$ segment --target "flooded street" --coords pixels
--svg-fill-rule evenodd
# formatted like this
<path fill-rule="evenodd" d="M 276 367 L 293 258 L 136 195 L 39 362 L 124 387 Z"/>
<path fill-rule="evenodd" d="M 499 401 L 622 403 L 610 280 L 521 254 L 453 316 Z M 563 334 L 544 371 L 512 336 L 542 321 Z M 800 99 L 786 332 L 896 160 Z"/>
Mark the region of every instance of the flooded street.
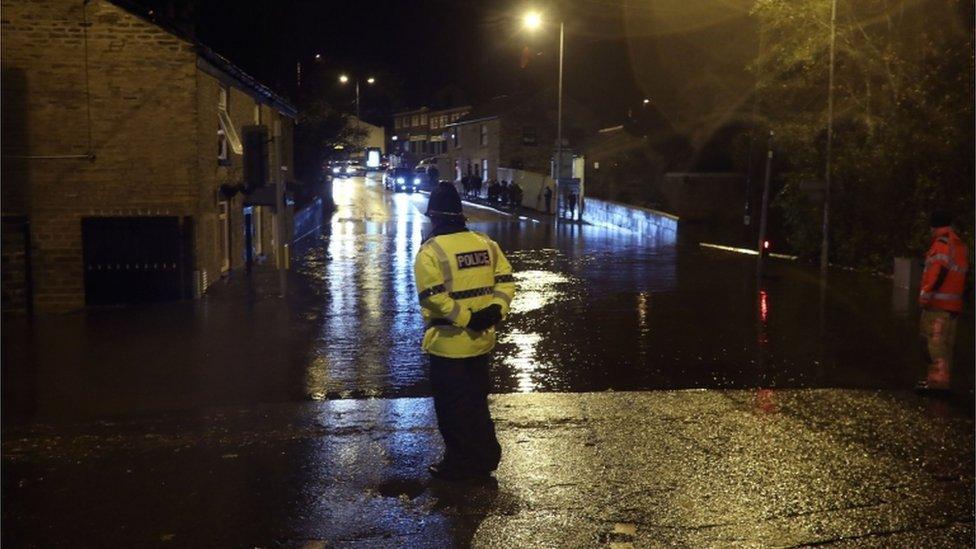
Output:
<path fill-rule="evenodd" d="M 906 389 L 921 375 L 914 296 L 892 289 L 890 279 L 839 271 L 831 273 L 830 287 L 823 295 L 814 269 L 783 260 L 769 260 L 767 274 L 757 282 L 754 257 L 700 247 L 698 239 L 675 230 L 644 238 L 622 230 L 522 218 L 466 205 L 469 226 L 498 240 L 517 272 L 518 292 L 509 318 L 501 331 L 492 371 L 495 392 L 634 390 L 681 388 L 826 387 Z M 427 199 L 423 195 L 391 194 L 373 180 L 338 180 L 334 189 L 338 208 L 329 234 L 310 242 L 299 270 L 321 288 L 324 302 L 307 372 L 308 393 L 314 398 L 349 395 L 385 396 L 426 395 L 425 361 L 418 344 L 423 330 L 412 274 L 412 260 L 429 227 L 422 213 Z M 963 318 L 957 361 L 963 387 L 972 387 L 973 352 L 971 318 Z"/>
<path fill-rule="evenodd" d="M 501 328 L 492 368 L 493 393 L 615 391 L 696 388 L 837 388 L 909 390 L 923 371 L 914 296 L 893 288 L 889 279 L 835 270 L 823 295 L 814 269 L 784 260 L 769 260 L 767 274 L 757 283 L 754 257 L 701 247 L 692 227 L 643 237 L 619 229 L 556 223 L 546 216 L 519 219 L 491 209 L 465 205 L 470 227 L 496 238 L 514 266 L 518 289 L 510 317 Z M 38 419 L 64 421 L 244 404 L 379 397 L 429 396 L 426 359 L 420 349 L 422 324 L 412 272 L 413 259 L 429 227 L 423 212 L 426 196 L 386 192 L 378 182 L 357 178 L 336 182 L 337 210 L 325 235 L 312 235 L 299 242 L 287 300 L 278 298 L 275 273 L 260 270 L 249 278 L 240 273 L 214 285 L 203 300 L 82 311 L 70 314 L 4 319 L 4 420 L 8 423 Z M 962 394 L 971 394 L 973 365 L 972 317 L 964 314 L 958 333 L 955 383 Z"/>
<path fill-rule="evenodd" d="M 915 307 L 902 307 L 886 279 L 836 272 L 823 302 L 814 271 L 785 261 L 771 261 L 768 275 L 756 284 L 754 258 L 700 247 L 694 236 L 665 230 L 652 239 L 610 229 L 510 216 L 485 208 L 466 207 L 471 226 L 499 240 L 517 272 L 518 292 L 494 357 L 490 403 L 504 455 L 495 478 L 485 486 L 432 480 L 426 469 L 443 453 L 432 402 L 430 395 L 411 263 L 427 229 L 424 196 L 389 193 L 375 183 L 354 178 L 335 187 L 339 207 L 325 235 L 308 237 L 285 299 L 278 298 L 276 273 L 264 270 L 216 284 L 203 300 L 4 320 L 3 541 L 16 545 L 299 547 L 350 546 L 468 547 L 605 546 L 796 546 L 865 540 L 898 546 L 964 546 L 972 540 L 973 432 L 971 401 L 972 319 L 965 316 L 956 380 L 962 399 L 920 399 L 908 390 L 919 374 Z"/>

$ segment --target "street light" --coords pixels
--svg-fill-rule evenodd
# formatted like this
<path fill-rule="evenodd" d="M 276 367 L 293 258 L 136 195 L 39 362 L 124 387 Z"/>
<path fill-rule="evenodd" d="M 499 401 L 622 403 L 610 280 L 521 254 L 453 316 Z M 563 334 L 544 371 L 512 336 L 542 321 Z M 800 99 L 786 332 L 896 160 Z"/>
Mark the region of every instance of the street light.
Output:
<path fill-rule="evenodd" d="M 558 81 L 557 131 L 556 174 L 557 184 L 562 175 L 562 106 L 563 84 L 564 37 L 564 23 L 560 20 L 559 27 L 560 31 L 559 38 L 559 58 Z M 525 14 L 523 18 L 523 25 L 528 31 L 533 31 L 541 27 L 543 22 L 541 14 L 533 11 Z"/>
<path fill-rule="evenodd" d="M 355 80 L 356 106 L 357 125 L 360 115 L 360 80 L 358 75 Z M 350 81 L 350 77 L 344 73 L 339 76 L 339 82 L 344 85 Z M 373 77 L 368 77 L 365 82 L 370 85 L 374 84 L 377 80 Z"/>

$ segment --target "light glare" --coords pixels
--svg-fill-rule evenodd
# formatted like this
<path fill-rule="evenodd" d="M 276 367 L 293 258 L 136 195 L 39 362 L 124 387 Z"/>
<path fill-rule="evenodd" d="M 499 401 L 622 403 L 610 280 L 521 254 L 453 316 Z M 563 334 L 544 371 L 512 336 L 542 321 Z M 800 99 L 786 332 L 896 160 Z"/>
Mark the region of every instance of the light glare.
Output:
<path fill-rule="evenodd" d="M 523 19 L 524 26 L 529 30 L 534 30 L 540 27 L 542 23 L 541 15 L 537 12 L 528 12 Z"/>

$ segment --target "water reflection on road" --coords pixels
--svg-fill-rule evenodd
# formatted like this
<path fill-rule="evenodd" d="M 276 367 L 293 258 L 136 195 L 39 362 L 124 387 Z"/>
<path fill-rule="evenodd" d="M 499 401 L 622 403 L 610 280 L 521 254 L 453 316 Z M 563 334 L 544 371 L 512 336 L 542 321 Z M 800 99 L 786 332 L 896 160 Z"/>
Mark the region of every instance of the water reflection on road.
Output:
<path fill-rule="evenodd" d="M 709 387 L 793 387 L 802 386 L 907 387 L 915 376 L 914 313 L 893 314 L 889 281 L 838 272 L 823 308 L 815 276 L 795 265 L 774 261 L 766 278 L 756 281 L 753 259 L 698 247 L 696 241 L 663 231 L 651 238 L 609 228 L 523 221 L 488 210 L 468 207 L 469 226 L 495 238 L 506 251 L 517 272 L 518 294 L 500 337 L 493 368 L 494 390 L 502 392 Z M 307 374 L 307 392 L 312 398 L 427 394 L 425 360 L 419 348 L 422 330 L 411 266 L 428 226 L 424 216 L 425 196 L 388 193 L 374 180 L 340 180 L 334 192 L 338 208 L 328 233 L 310 245 L 300 270 L 324 291 L 325 301 L 320 333 Z M 972 364 L 971 344 L 960 362 Z"/>

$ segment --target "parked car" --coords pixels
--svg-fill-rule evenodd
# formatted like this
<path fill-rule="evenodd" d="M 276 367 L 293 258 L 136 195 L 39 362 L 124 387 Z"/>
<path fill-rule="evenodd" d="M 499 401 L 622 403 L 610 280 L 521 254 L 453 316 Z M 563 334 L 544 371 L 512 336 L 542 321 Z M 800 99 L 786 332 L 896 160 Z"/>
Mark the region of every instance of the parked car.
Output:
<path fill-rule="evenodd" d="M 384 187 L 395 192 L 414 192 L 420 188 L 420 179 L 415 175 L 414 171 L 407 168 L 398 167 L 388 170 L 384 178 Z"/>
<path fill-rule="evenodd" d="M 353 177 L 357 176 L 364 175 L 365 169 L 360 161 L 356 160 L 348 162 L 343 171 L 344 171 L 343 176 L 348 177 Z"/>

